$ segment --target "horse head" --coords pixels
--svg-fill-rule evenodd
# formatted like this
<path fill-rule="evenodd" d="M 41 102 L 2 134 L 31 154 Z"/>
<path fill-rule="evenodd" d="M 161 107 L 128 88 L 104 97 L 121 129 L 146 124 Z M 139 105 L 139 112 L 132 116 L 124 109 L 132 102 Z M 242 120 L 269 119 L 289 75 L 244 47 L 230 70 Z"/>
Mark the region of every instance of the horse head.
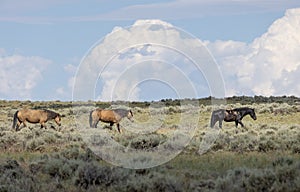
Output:
<path fill-rule="evenodd" d="M 131 110 L 129 110 L 127 114 L 127 118 L 132 122 L 134 122 L 133 118 L 133 114 Z"/>
<path fill-rule="evenodd" d="M 257 119 L 254 108 L 253 109 L 249 109 L 251 110 L 250 115 L 253 120 L 256 120 Z"/>
<path fill-rule="evenodd" d="M 57 125 L 61 126 L 61 117 L 63 117 L 59 114 L 57 114 L 57 115 L 54 119 Z"/>

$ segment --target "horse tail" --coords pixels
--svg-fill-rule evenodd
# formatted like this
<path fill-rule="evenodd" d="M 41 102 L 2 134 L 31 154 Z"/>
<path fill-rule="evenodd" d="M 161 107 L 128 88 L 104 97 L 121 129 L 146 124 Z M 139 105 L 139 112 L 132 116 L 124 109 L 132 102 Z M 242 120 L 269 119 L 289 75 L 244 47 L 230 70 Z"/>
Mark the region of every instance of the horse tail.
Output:
<path fill-rule="evenodd" d="M 216 121 L 215 120 L 215 115 L 213 110 L 211 117 L 211 120 L 210 127 L 213 128 Z"/>
<path fill-rule="evenodd" d="M 13 123 L 12 128 L 15 129 L 18 119 L 18 117 L 17 116 L 19 111 L 16 111 L 13 118 Z"/>
<path fill-rule="evenodd" d="M 94 111 L 92 110 L 90 113 L 89 118 L 89 122 L 91 128 L 92 126 L 93 119 L 92 115 Z"/>

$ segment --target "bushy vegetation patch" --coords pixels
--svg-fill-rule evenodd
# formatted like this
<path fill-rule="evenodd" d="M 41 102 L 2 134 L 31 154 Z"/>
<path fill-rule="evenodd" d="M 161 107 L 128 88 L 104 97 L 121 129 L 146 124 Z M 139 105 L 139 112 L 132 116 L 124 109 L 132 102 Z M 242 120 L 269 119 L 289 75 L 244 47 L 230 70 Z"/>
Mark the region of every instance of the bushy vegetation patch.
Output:
<path fill-rule="evenodd" d="M 166 139 L 167 138 L 162 135 L 154 134 L 146 134 L 148 135 L 144 135 L 134 138 L 130 143 L 130 147 L 135 149 L 144 150 L 151 149 L 156 147 L 165 142 Z"/>
<path fill-rule="evenodd" d="M 273 162 L 273 168 L 267 168 L 260 170 L 251 169 L 243 168 L 239 168 L 228 171 L 228 172 L 224 177 L 220 178 L 216 181 L 216 189 L 222 191 L 228 191 L 226 190 L 235 191 L 296 191 L 300 190 L 299 177 L 300 171 L 299 167 L 300 165 L 299 161 L 294 163 L 292 159 L 284 159 L 280 158 Z"/>
<path fill-rule="evenodd" d="M 241 167 L 235 167 L 234 164 L 238 158 L 235 154 L 228 153 L 219 160 L 214 160 L 213 154 L 207 154 L 202 156 L 194 155 L 182 162 L 186 155 L 179 161 L 175 159 L 171 162 L 154 168 L 133 170 L 117 167 L 104 163 L 90 154 L 90 151 L 79 151 L 71 148 L 62 152 L 45 155 L 32 159 L 27 166 L 13 159 L 10 159 L 0 165 L 0 187 L 1 191 L 100 191 L 229 191 L 296 191 L 300 190 L 299 178 L 300 174 L 300 158 L 280 157 L 273 156 L 267 161 L 265 166 L 261 168 L 254 162 L 247 162 Z M 254 159 L 260 157 L 254 153 L 248 157 Z M 220 168 L 228 163 L 229 167 Z M 197 164 L 198 160 L 202 164 Z M 222 157 L 221 154 L 216 157 Z M 222 168 L 224 171 L 219 172 Z"/>
<path fill-rule="evenodd" d="M 157 102 L 114 102 L 110 103 L 102 102 L 62 102 L 0 101 L 1 108 L 0 113 L 0 191 L 300 191 L 300 114 L 299 99 L 294 97 L 272 97 L 266 98 L 257 96 L 255 97 L 234 97 L 229 99 L 226 105 L 211 105 L 211 98 L 206 98 L 198 101 L 192 100 L 164 100 Z M 105 133 L 108 137 L 98 137 L 112 139 L 127 149 L 149 152 L 161 146 L 170 153 L 181 151 L 180 155 L 168 163 L 152 168 L 135 170 L 116 167 L 104 161 L 90 150 L 88 145 L 82 139 L 82 131 L 87 133 L 93 131 L 97 134 Z M 16 109 L 23 108 L 48 108 L 66 116 L 62 118 L 62 126 L 58 127 L 54 122 L 47 122 L 47 129 L 41 129 L 39 124 L 29 124 L 17 132 L 12 128 L 12 119 Z M 135 122 L 133 123 L 125 119 L 121 121 L 121 128 L 126 127 L 121 134 L 115 129 L 104 129 L 104 123 L 99 123 L 98 128 L 94 129 L 90 128 L 88 123 L 89 111 L 97 107 L 106 108 L 117 108 L 118 106 L 129 107 L 133 110 Z M 234 124 L 223 122 L 223 129 L 209 127 L 211 111 L 218 108 L 230 109 L 244 106 L 255 108 L 257 120 L 253 120 L 248 116 L 243 119 L 245 126 L 236 128 Z M 146 126 L 139 129 L 136 122 L 145 123 L 144 125 L 153 125 L 153 129 L 146 130 Z M 99 140 L 99 145 L 108 143 L 103 140 Z M 207 145 L 202 145 L 205 140 Z M 200 153 L 200 147 L 204 148 Z"/>
<path fill-rule="evenodd" d="M 21 167 L 19 163 L 16 160 L 10 159 L 5 162 L 1 163 L 0 168 L 0 191 L 6 192 L 13 191 L 19 191 L 21 192 L 34 191 L 39 188 L 37 184 L 36 185 L 37 180 L 29 173 Z"/>

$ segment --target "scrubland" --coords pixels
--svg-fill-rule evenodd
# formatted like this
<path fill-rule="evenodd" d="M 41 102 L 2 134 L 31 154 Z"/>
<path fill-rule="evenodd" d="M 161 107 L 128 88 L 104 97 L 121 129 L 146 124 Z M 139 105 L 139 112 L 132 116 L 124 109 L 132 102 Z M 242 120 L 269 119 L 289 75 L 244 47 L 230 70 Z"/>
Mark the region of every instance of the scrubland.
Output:
<path fill-rule="evenodd" d="M 10 101 L 0 101 L 0 191 L 300 191 L 300 106 L 298 102 L 238 103 L 231 103 L 226 105 L 216 106 L 207 104 L 163 105 L 154 104 L 146 105 L 131 105 L 103 103 L 83 102 L 74 103 L 54 101 L 50 102 Z M 13 115 L 19 108 L 46 108 L 64 115 L 61 128 L 52 121 L 47 122 L 48 129 L 40 129 L 40 125 L 28 123 L 26 127 L 17 132 L 12 128 Z M 88 122 L 89 112 L 97 107 L 110 108 L 122 107 L 132 109 L 134 115 L 135 123 L 125 119 L 121 121 L 122 134 L 118 133 L 116 126 L 109 130 L 104 123 L 99 123 L 98 129 L 90 128 Z M 211 111 L 217 108 L 234 108 L 244 106 L 255 108 L 257 118 L 256 122 L 247 115 L 243 120 L 245 127 L 234 128 L 236 124 L 223 122 L 223 129 L 209 127 Z M 112 151 L 121 151 L 123 155 L 119 157 L 124 159 L 114 161 Z M 90 143 L 86 138 L 91 135 L 98 137 Z M 94 151 L 93 144 L 101 148 L 101 154 Z"/>

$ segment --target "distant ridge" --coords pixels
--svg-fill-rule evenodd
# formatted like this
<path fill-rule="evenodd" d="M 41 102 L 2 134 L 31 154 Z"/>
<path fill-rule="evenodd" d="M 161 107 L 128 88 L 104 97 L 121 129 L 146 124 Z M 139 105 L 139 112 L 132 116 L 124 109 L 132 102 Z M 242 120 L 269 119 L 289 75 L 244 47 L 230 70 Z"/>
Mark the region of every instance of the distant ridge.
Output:
<path fill-rule="evenodd" d="M 231 96 L 233 97 L 220 98 L 208 97 L 204 98 L 184 99 L 162 99 L 159 101 L 114 101 L 110 102 L 96 101 L 90 101 L 92 100 L 86 101 L 29 101 L 31 100 L 23 101 L 12 101 L 0 100 L 0 107 L 7 107 L 8 105 L 13 106 L 13 108 L 25 107 L 32 108 L 50 108 L 54 109 L 63 108 L 69 108 L 79 106 L 92 106 L 96 107 L 107 108 L 113 105 L 122 105 L 130 107 L 139 107 L 143 108 L 151 105 L 151 107 L 172 106 L 178 106 L 182 104 L 194 104 L 196 103 L 200 105 L 211 105 L 212 101 L 219 101 L 226 102 L 226 104 L 236 104 L 238 103 L 244 105 L 258 103 L 256 104 L 265 103 L 286 103 L 291 105 L 294 104 L 300 104 L 300 98 L 295 96 L 272 96 L 268 97 L 262 96 Z"/>

